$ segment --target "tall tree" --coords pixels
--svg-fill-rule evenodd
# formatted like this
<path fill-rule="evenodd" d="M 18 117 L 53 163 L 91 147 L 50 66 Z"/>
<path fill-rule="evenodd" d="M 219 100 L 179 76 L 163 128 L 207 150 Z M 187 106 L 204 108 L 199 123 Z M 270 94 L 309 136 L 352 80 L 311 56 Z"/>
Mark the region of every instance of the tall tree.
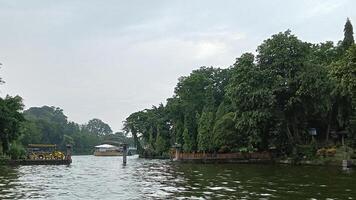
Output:
<path fill-rule="evenodd" d="M 330 71 L 331 76 L 333 81 L 335 81 L 336 85 L 334 92 L 337 97 L 338 101 L 336 106 L 337 108 L 336 112 L 337 128 L 340 129 L 350 129 L 349 131 L 354 134 L 356 140 L 356 131 L 354 127 L 356 127 L 356 113 L 355 111 L 356 107 L 355 103 L 356 95 L 356 45 L 352 45 L 342 59 L 332 64 Z"/>
<path fill-rule="evenodd" d="M 282 121 L 286 128 L 285 130 L 291 143 L 297 144 L 301 142 L 305 127 L 305 113 L 303 109 L 303 104 L 297 96 L 300 85 L 298 78 L 303 71 L 308 67 L 308 60 L 311 51 L 310 44 L 300 40 L 289 31 L 273 35 L 270 39 L 265 40 L 258 48 L 257 60 L 260 68 L 265 69 L 267 74 L 266 77 L 271 77 L 274 81 L 273 95 L 276 97 L 276 108 L 282 115 Z"/>
<path fill-rule="evenodd" d="M 40 137 L 40 141 L 36 141 L 33 137 L 33 143 L 44 143 L 57 144 L 59 145 L 63 143 L 64 135 L 68 134 L 65 129 L 66 129 L 68 123 L 66 114 L 64 116 L 63 110 L 57 107 L 49 106 L 44 106 L 40 107 L 32 107 L 24 111 L 24 115 L 28 121 L 32 122 L 25 124 L 24 133 L 24 137 L 34 134 L 39 139 Z M 24 144 L 28 144 L 27 140 L 23 140 Z M 28 127 L 25 126 L 28 125 Z M 36 133 L 33 132 L 36 131 Z"/>
<path fill-rule="evenodd" d="M 214 148 L 213 143 L 213 134 L 214 120 L 214 116 L 213 112 L 206 110 L 204 110 L 199 120 L 198 129 L 198 139 L 197 137 L 198 145 L 198 150 L 204 152 L 209 152 L 213 151 Z"/>
<path fill-rule="evenodd" d="M 12 141 L 16 140 L 20 135 L 21 131 L 21 123 L 25 121 L 25 119 L 23 116 L 22 111 L 24 106 L 22 102 L 22 98 L 18 96 L 12 97 L 7 95 L 4 99 L 0 98 L 0 142 L 2 147 L 2 151 L 6 153 L 8 152 L 10 146 L 9 145 Z"/>
<path fill-rule="evenodd" d="M 112 130 L 110 126 L 101 120 L 99 119 L 93 119 L 91 120 L 83 127 L 91 133 L 95 134 L 99 136 L 102 136 L 113 133 L 112 132 Z"/>
<path fill-rule="evenodd" d="M 244 139 L 240 138 L 235 126 L 235 113 L 231 112 L 229 112 L 224 115 L 218 118 L 215 124 L 214 123 L 213 134 L 213 138 L 212 142 L 214 146 L 214 149 L 219 151 L 220 152 L 228 152 L 236 150 L 244 144 L 241 144 Z"/>
<path fill-rule="evenodd" d="M 24 111 L 24 115 L 25 115 L 27 119 L 32 119 L 48 121 L 54 122 L 58 124 L 63 125 L 67 124 L 67 116 L 65 116 L 62 109 L 57 107 L 51 106 L 44 106 L 40 107 L 32 107 L 27 110 Z"/>
<path fill-rule="evenodd" d="M 159 155 L 160 156 L 165 152 L 167 151 L 167 144 L 166 144 L 168 141 L 164 139 L 163 138 L 160 134 L 158 134 L 155 141 L 155 153 Z"/>
<path fill-rule="evenodd" d="M 347 18 L 347 20 L 344 26 L 344 38 L 342 42 L 342 47 L 346 50 L 352 45 L 354 44 L 353 29 L 353 27 L 349 18 Z"/>
<path fill-rule="evenodd" d="M 235 114 L 235 123 L 236 133 L 235 137 L 238 138 L 238 146 L 241 148 L 246 148 L 250 150 L 259 149 L 262 140 L 268 132 L 269 124 L 271 121 L 273 107 L 274 109 L 275 97 L 272 90 L 274 82 L 268 70 L 257 66 L 254 62 L 254 55 L 247 53 L 241 56 L 234 65 L 233 77 L 232 78 L 228 90 L 228 94 L 233 106 Z M 225 116 L 225 123 L 228 124 L 228 116 Z"/>
<path fill-rule="evenodd" d="M 167 104 L 169 115 L 172 116 L 171 120 L 175 131 L 176 141 L 183 142 L 188 142 L 187 147 L 191 147 L 193 151 L 196 151 L 198 146 L 197 142 L 198 138 L 198 128 L 199 120 L 204 108 L 207 108 L 209 111 L 214 113 L 224 98 L 225 88 L 228 82 L 230 76 L 229 69 L 222 70 L 222 69 L 210 67 L 201 67 L 201 68 L 192 72 L 189 76 L 181 77 L 175 89 L 175 93 L 174 97 L 168 100 Z M 188 129 L 185 136 L 183 135 L 184 129 Z M 182 124 L 184 124 L 184 128 L 182 128 Z"/>
<path fill-rule="evenodd" d="M 191 137 L 187 128 L 185 128 L 183 132 L 183 139 L 184 143 L 183 145 L 183 149 L 185 152 L 189 152 L 193 151 L 193 144 L 194 140 Z"/>

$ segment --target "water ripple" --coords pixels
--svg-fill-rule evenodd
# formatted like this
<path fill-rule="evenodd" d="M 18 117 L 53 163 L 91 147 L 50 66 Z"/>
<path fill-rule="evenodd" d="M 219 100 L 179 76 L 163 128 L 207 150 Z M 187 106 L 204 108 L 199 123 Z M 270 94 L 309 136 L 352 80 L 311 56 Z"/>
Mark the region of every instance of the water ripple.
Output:
<path fill-rule="evenodd" d="M 67 166 L 42 166 L 0 167 L 0 199 L 131 199 L 252 199 L 353 199 L 356 195 L 356 191 L 353 190 L 356 176 L 354 172 L 345 173 L 335 168 L 303 167 L 290 167 L 270 165 L 255 165 L 209 164 L 205 165 L 193 164 L 179 164 L 161 160 L 147 160 L 129 156 L 127 166 L 122 166 L 120 157 L 73 156 L 73 165 Z"/>

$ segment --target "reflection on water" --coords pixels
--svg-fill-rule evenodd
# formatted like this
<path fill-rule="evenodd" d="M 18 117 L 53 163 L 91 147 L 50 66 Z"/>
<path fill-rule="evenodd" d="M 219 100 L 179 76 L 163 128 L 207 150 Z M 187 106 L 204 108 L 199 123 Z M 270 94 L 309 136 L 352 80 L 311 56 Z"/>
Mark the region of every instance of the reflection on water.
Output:
<path fill-rule="evenodd" d="M 226 164 L 185 164 L 173 163 L 169 161 L 140 159 L 136 157 L 129 157 L 127 166 L 123 167 L 121 157 L 74 156 L 72 166 L 40 166 L 0 167 L 0 199 L 328 199 L 356 199 L 356 173 L 351 171 L 345 172 L 341 168 L 313 167 L 295 167 L 276 165 L 248 165 Z"/>

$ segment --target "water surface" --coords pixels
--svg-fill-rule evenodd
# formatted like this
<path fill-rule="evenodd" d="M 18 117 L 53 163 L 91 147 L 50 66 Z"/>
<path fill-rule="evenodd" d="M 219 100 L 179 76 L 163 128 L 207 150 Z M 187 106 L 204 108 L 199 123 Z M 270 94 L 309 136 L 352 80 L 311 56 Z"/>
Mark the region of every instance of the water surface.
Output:
<path fill-rule="evenodd" d="M 183 164 L 175 163 L 165 160 L 152 160 L 140 159 L 134 156 L 128 158 L 128 166 L 122 166 L 122 157 L 73 156 L 73 163 L 69 166 L 36 166 L 0 167 L 0 199 L 356 199 L 356 173 L 352 171 L 344 171 L 339 168 L 306 166 L 262 165 L 230 164 Z"/>

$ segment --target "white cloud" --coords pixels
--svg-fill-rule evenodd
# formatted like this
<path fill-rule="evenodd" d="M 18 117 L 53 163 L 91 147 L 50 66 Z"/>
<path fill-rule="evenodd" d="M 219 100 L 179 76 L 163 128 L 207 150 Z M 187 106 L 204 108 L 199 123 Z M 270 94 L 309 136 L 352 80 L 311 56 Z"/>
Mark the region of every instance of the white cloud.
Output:
<path fill-rule="evenodd" d="M 311 18 L 320 16 L 327 15 L 335 11 L 341 7 L 345 5 L 350 1 L 348 0 L 321 0 L 309 1 L 309 0 L 304 3 L 307 5 L 305 8 L 306 9 L 302 16 L 304 18 Z"/>
<path fill-rule="evenodd" d="M 227 67 L 233 63 L 236 57 L 247 51 L 253 51 L 260 42 L 275 33 L 290 28 L 294 31 L 296 24 L 301 25 L 297 36 L 302 36 L 309 30 L 319 38 L 326 34 L 338 38 L 338 32 L 327 32 L 331 27 L 343 27 L 334 17 L 342 15 L 343 21 L 346 7 L 350 18 L 356 20 L 353 1 L 340 0 L 294 1 L 224 1 L 226 2 L 204 0 L 200 1 L 143 1 L 60 1 L 56 2 L 1 0 L 0 15 L 0 61 L 4 64 L 0 71 L 0 75 L 7 83 L 0 88 L 0 95 L 18 94 L 24 97 L 26 106 L 54 105 L 63 108 L 69 119 L 82 123 L 94 117 L 98 117 L 109 123 L 115 131 L 121 128 L 121 123 L 130 113 L 164 102 L 166 98 L 171 96 L 178 77 L 188 75 L 192 70 L 202 66 Z M 323 25 L 325 29 L 313 29 Z"/>
<path fill-rule="evenodd" d="M 196 49 L 195 56 L 197 59 L 205 59 L 211 57 L 216 57 L 224 53 L 226 53 L 227 49 L 227 47 L 224 43 L 220 42 L 214 42 L 204 41 L 206 42 L 201 42 L 196 45 L 195 48 Z"/>

